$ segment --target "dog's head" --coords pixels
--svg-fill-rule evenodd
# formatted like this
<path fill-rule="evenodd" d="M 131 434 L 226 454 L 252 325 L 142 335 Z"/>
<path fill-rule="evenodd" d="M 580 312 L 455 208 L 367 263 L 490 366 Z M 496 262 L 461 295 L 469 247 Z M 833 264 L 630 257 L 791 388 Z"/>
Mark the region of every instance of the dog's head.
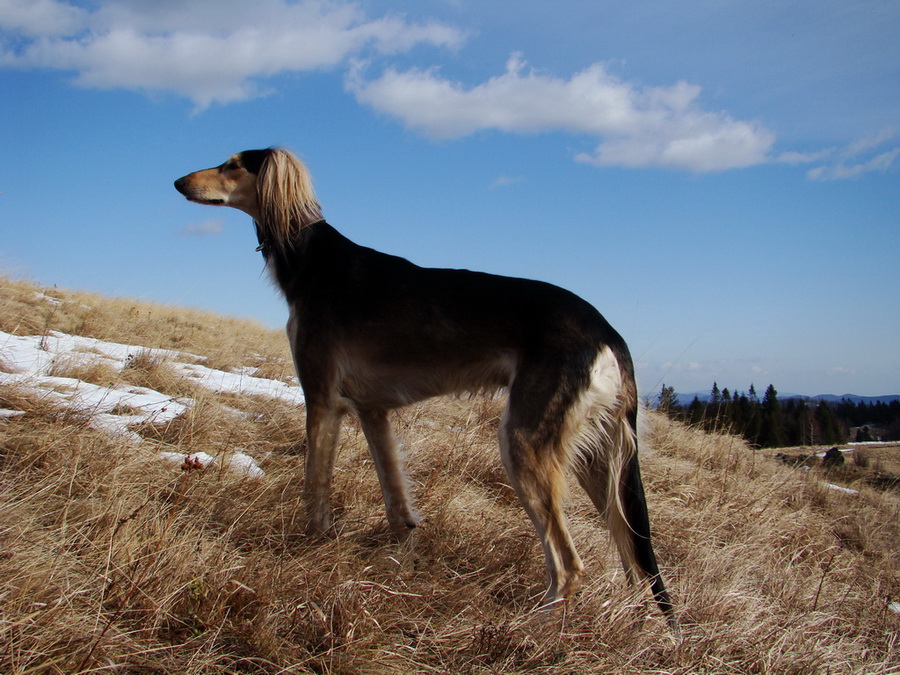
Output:
<path fill-rule="evenodd" d="M 266 161 L 274 151 L 270 149 L 264 150 L 249 150 L 234 155 L 219 166 L 191 173 L 175 181 L 175 188 L 191 201 L 203 204 L 231 206 L 247 213 L 257 220 L 259 215 L 258 178 Z"/>
<path fill-rule="evenodd" d="M 249 150 L 234 155 L 220 166 L 191 173 L 175 181 L 175 188 L 191 201 L 203 204 L 229 206 L 245 212 L 255 220 L 260 231 L 260 237 L 270 244 L 287 250 L 305 226 L 322 218 L 320 206 L 316 197 L 309 173 L 304 164 L 288 151 L 276 147 L 262 150 Z"/>

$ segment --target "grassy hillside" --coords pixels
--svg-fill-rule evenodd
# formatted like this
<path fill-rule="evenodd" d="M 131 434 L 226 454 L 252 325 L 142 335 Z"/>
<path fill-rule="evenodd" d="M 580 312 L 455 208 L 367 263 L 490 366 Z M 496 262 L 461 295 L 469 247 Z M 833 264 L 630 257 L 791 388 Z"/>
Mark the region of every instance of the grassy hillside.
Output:
<path fill-rule="evenodd" d="M 532 612 L 543 587 L 543 564 L 539 544 L 501 469 L 495 439 L 502 400 L 433 400 L 393 416 L 405 443 L 418 505 L 428 520 L 403 544 L 389 537 L 376 477 L 358 426 L 347 418 L 335 482 L 340 534 L 326 541 L 302 536 L 303 411 L 280 400 L 207 391 L 158 358 L 131 367 L 93 372 L 74 361 L 58 366 L 70 378 L 165 391 L 186 404 L 186 412 L 163 423 L 142 422 L 123 437 L 90 425 L 90 412 L 69 410 L 22 384 L 0 384 L 0 408 L 22 413 L 0 418 L 0 673 L 900 673 L 899 616 L 889 605 L 900 599 L 900 497 L 861 485 L 856 496 L 824 488 L 820 477 L 763 457 L 734 436 L 705 434 L 648 412 L 642 459 L 658 553 L 683 622 L 684 640 L 675 645 L 649 598 L 627 588 L 600 520 L 580 490 L 573 488 L 569 512 L 573 536 L 586 565 L 585 589 L 565 612 Z M 15 335 L 42 335 L 55 331 L 194 354 L 225 370 L 251 365 L 261 376 L 288 379 L 291 369 L 283 335 L 245 322 L 179 309 L 38 288 L 0 280 L 0 330 Z M 205 452 L 223 461 L 187 471 L 159 459 L 160 452 Z M 253 479 L 228 469 L 224 457 L 237 452 L 252 454 L 266 475 Z M 0 373 L 11 370 L 0 338 Z"/>

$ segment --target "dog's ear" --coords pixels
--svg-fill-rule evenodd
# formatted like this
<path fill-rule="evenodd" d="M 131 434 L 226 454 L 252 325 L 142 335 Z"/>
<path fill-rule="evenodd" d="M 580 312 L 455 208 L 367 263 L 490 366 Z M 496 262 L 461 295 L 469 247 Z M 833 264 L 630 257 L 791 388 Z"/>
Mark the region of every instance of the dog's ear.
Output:
<path fill-rule="evenodd" d="M 241 152 L 239 162 L 242 167 L 247 171 L 255 175 L 259 175 L 264 162 L 272 152 L 272 149 L 265 149 L 263 150 L 249 150 Z"/>
<path fill-rule="evenodd" d="M 258 221 L 265 231 L 265 239 L 277 249 L 287 251 L 292 247 L 302 228 L 322 218 L 320 206 L 316 197 L 311 178 L 305 165 L 290 152 L 276 148 L 267 150 L 268 154 L 262 163 L 256 180 L 258 212 Z"/>

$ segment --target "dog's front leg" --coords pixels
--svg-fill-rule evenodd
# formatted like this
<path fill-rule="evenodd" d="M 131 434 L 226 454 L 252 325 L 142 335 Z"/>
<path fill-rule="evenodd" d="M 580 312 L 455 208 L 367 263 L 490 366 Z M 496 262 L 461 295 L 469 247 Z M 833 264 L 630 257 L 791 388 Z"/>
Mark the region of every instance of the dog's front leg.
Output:
<path fill-rule="evenodd" d="M 389 424 L 385 410 L 365 410 L 359 409 L 358 413 L 363 430 L 371 452 L 382 491 L 389 523 L 396 536 L 402 537 L 418 524 L 421 518 L 412 506 L 412 501 L 409 495 L 408 483 L 401 454 Z"/>
<path fill-rule="evenodd" d="M 333 472 L 337 451 L 337 444 L 341 420 L 345 411 L 340 406 L 311 403 L 308 399 L 307 404 L 307 424 L 308 450 L 305 473 L 304 496 L 308 519 L 306 531 L 311 534 L 321 534 L 329 532 L 332 528 L 333 522 L 330 496 L 331 496 Z"/>

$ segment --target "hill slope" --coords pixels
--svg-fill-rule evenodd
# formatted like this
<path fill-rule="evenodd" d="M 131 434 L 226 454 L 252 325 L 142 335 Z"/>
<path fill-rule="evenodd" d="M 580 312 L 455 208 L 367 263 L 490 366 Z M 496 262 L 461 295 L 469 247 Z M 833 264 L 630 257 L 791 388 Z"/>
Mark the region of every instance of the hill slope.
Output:
<path fill-rule="evenodd" d="M 16 338 L 52 339 L 51 331 L 141 348 L 142 363 L 131 368 L 98 359 L 60 352 L 44 366 L 59 369 L 48 386 L 21 376 L 21 363 L 4 350 L 14 339 L 0 340 L 0 408 L 11 411 L 0 423 L 0 672 L 307 673 L 878 673 L 897 669 L 899 616 L 889 604 L 900 598 L 900 499 L 862 486 L 856 495 L 825 489 L 814 472 L 798 472 L 763 457 L 732 436 L 704 434 L 647 412 L 643 466 L 659 556 L 684 624 L 684 642 L 674 645 L 651 601 L 627 588 L 598 517 L 580 491 L 572 491 L 570 514 L 573 535 L 587 567 L 585 589 L 566 612 L 532 612 L 544 587 L 540 547 L 502 472 L 495 440 L 501 400 L 434 400 L 393 416 L 406 444 L 412 481 L 427 522 L 404 543 L 392 542 L 385 525 L 380 492 L 360 430 L 348 417 L 335 481 L 340 533 L 328 541 L 302 537 L 303 416 L 299 405 L 255 390 L 215 389 L 179 366 L 187 354 L 207 369 L 291 383 L 284 337 L 254 325 L 189 311 L 47 290 L 5 281 L 0 284 L 0 330 Z M 126 402 L 110 410 L 67 404 L 75 380 L 114 391 L 149 390 L 184 406 L 168 417 L 143 416 Z M 160 459 L 202 452 L 217 459 L 202 470 Z M 254 458 L 263 475 L 229 470 L 236 452 Z M 136 419 L 111 427 L 96 423 L 97 414 L 133 415 Z"/>

